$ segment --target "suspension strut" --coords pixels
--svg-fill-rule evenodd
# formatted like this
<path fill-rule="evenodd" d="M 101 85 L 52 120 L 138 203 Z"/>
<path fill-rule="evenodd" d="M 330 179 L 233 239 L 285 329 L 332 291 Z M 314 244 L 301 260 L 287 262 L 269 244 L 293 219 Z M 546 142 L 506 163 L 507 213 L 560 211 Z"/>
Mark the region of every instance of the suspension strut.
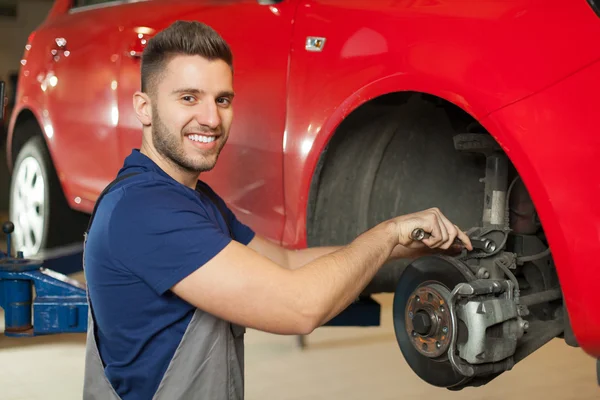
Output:
<path fill-rule="evenodd" d="M 484 193 L 483 227 L 488 228 L 502 229 L 505 225 L 505 210 L 508 182 L 508 160 L 505 154 L 498 152 L 494 152 L 486 156 L 485 195 Z"/>

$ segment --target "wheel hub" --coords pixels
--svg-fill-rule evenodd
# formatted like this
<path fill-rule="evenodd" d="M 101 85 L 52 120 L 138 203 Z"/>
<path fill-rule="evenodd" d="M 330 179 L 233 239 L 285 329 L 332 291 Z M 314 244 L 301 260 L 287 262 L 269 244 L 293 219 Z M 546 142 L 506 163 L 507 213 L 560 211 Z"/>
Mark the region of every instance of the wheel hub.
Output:
<path fill-rule="evenodd" d="M 447 350 L 451 340 L 452 335 L 451 318 L 447 304 L 450 294 L 449 290 L 437 283 L 428 283 L 417 288 L 411 295 L 408 301 L 405 314 L 405 322 L 406 330 L 415 349 L 426 357 L 435 358 L 442 356 Z"/>

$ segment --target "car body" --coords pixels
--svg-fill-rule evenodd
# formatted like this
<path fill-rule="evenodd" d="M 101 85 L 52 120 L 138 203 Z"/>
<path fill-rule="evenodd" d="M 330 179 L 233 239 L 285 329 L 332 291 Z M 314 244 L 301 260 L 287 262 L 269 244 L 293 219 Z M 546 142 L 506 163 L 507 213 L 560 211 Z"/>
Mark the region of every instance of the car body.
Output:
<path fill-rule="evenodd" d="M 422 100 L 434 105 L 430 114 L 424 111 L 417 127 L 435 120 L 439 106 L 447 111 L 458 131 L 474 124 L 496 140 L 527 187 L 549 243 L 577 345 L 593 357 L 600 358 L 600 316 L 595 307 L 596 286 L 600 280 L 597 256 L 600 252 L 600 213 L 594 202 L 600 195 L 600 186 L 594 183 L 600 173 L 600 143 L 597 120 L 600 86 L 600 21 L 594 1 L 485 0 L 470 2 L 455 0 L 403 0 L 386 2 L 318 0 L 248 1 L 175 0 L 115 1 L 79 6 L 70 0 L 57 0 L 46 20 L 31 36 L 23 57 L 15 109 L 10 120 L 7 153 L 11 169 L 26 141 L 37 135 L 43 138 L 60 191 L 51 196 L 63 195 L 68 209 L 88 215 L 102 189 L 112 180 L 128 153 L 140 146 L 141 130 L 132 107 L 132 94 L 139 89 L 140 53 L 149 37 L 178 19 L 198 20 L 213 26 L 231 45 L 234 55 L 235 116 L 230 138 L 216 168 L 204 177 L 243 221 L 273 241 L 294 249 L 322 243 L 343 243 L 384 217 L 437 205 L 462 225 L 476 224 L 480 217 L 473 201 L 483 199 L 477 181 L 467 183 L 460 171 L 436 183 L 455 195 L 422 197 L 365 215 L 364 206 L 380 195 L 394 203 L 398 193 L 429 192 L 424 183 L 447 172 L 446 166 L 436 164 L 435 140 L 424 141 L 406 151 L 416 169 L 398 161 L 397 167 L 416 179 L 392 194 L 384 176 L 364 181 L 365 191 L 324 185 L 326 171 L 373 170 L 383 167 L 369 157 L 356 158 L 360 151 L 336 158 L 344 146 L 336 141 L 341 133 L 359 129 L 372 137 L 365 142 L 384 155 L 387 142 L 376 146 L 379 128 L 369 128 L 369 120 L 378 125 L 383 109 Z M 340 175 L 339 180 L 360 179 L 364 176 Z M 326 206 L 336 192 L 346 196 Z M 344 204 L 343 214 L 335 215 L 337 204 Z M 39 220 L 49 233 L 46 216 Z M 408 129 L 407 135 L 418 136 L 418 131 Z M 332 156 L 341 167 L 333 167 Z"/>

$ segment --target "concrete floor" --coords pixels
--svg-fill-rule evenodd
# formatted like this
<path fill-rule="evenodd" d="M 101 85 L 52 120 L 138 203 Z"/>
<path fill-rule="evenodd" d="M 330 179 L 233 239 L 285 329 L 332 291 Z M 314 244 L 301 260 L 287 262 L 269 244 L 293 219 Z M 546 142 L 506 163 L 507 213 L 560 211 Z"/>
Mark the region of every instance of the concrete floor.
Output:
<path fill-rule="evenodd" d="M 391 317 L 391 295 L 381 295 L 376 298 L 384 305 L 382 318 L 383 326 L 375 328 L 320 328 L 307 338 L 307 349 L 301 350 L 297 347 L 295 337 L 273 335 L 249 330 L 246 341 L 246 391 L 248 400 L 269 399 L 289 400 L 312 399 L 338 399 L 353 400 L 376 399 L 399 399 L 408 400 L 440 398 L 446 400 L 530 400 L 538 398 L 557 400 L 590 400 L 600 398 L 600 389 L 596 386 L 594 361 L 579 349 L 569 347 L 559 340 L 554 341 L 485 387 L 466 389 L 460 392 L 453 392 L 428 386 L 418 379 L 405 363 L 395 341 Z M 85 339 L 83 333 L 24 339 L 16 339 L 0 336 L 0 361 L 2 366 L 0 376 L 0 398 L 4 400 L 64 400 L 81 398 Z"/>
<path fill-rule="evenodd" d="M 452 400 L 531 400 L 537 398 L 556 400 L 588 400 L 600 398 L 600 390 L 596 384 L 595 361 L 579 349 L 567 347 L 561 340 L 555 340 L 503 375 L 483 388 L 472 388 L 457 392 L 431 387 L 419 380 L 406 364 L 396 343 L 392 324 L 391 295 L 376 296 L 383 306 L 382 326 L 377 328 L 320 328 L 307 338 L 307 348 L 301 351 L 297 346 L 295 337 L 278 336 L 250 330 L 246 340 L 246 385 L 247 399 L 277 399 L 281 400 L 330 399 L 360 400 L 369 399 L 397 399 L 410 400 L 422 398 Z M 8 338 L 0 335 L 0 400 L 64 400 L 81 398 L 85 339 L 85 334 L 60 335 L 23 339 Z M 4 151 L 0 148 L 0 223 L 6 219 L 8 179 L 5 169 Z M 0 333 L 4 331 L 4 314 L 0 308 Z M 82 273 L 72 276 L 82 281 Z M 0 246 L 6 247 L 0 238 Z"/>

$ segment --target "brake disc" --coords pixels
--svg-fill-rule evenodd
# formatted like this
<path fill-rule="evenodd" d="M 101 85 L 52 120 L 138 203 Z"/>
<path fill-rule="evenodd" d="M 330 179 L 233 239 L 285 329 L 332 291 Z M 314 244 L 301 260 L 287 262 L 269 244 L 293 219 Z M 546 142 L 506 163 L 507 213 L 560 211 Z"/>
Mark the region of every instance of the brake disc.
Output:
<path fill-rule="evenodd" d="M 461 336 L 461 324 L 456 331 L 452 330 L 448 303 L 452 289 L 460 283 L 477 279 L 467 266 L 451 257 L 436 255 L 418 258 L 406 267 L 398 282 L 394 296 L 393 313 L 394 327 L 397 341 L 402 353 L 412 370 L 424 381 L 435 386 L 448 388 L 463 385 L 471 379 L 458 373 L 452 366 L 447 356 L 448 347 L 453 335 Z"/>

